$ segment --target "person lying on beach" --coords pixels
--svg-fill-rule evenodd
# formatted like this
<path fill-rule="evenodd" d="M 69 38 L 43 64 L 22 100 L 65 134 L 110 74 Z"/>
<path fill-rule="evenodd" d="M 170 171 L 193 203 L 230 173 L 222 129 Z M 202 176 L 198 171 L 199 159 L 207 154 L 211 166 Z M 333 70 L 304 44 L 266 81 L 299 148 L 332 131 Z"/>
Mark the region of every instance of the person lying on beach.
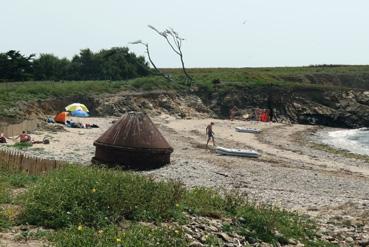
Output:
<path fill-rule="evenodd" d="M 7 143 L 7 139 L 10 139 L 6 137 L 4 133 L 0 133 L 0 143 Z"/>
<path fill-rule="evenodd" d="M 85 124 L 86 128 L 99 128 L 99 126 L 95 124 L 86 124 L 86 126 Z"/>
<path fill-rule="evenodd" d="M 84 124 L 79 122 L 75 122 L 72 120 L 67 120 L 66 125 L 68 126 L 66 127 L 75 128 L 99 128 L 99 126 L 95 124 Z"/>
<path fill-rule="evenodd" d="M 206 148 L 208 148 L 208 144 L 211 139 L 212 139 L 213 145 L 214 146 L 215 146 L 214 133 L 212 128 L 214 124 L 214 122 L 211 122 L 206 128 L 206 133 L 208 137 L 207 141 Z"/>
<path fill-rule="evenodd" d="M 24 131 L 16 138 L 14 139 L 18 139 L 19 138 L 21 143 L 25 143 L 27 142 L 31 143 L 31 136 L 26 133 L 26 131 Z"/>
<path fill-rule="evenodd" d="M 72 128 L 83 128 L 83 124 L 79 122 L 75 122 L 72 120 L 67 120 L 66 122 L 66 126 Z"/>

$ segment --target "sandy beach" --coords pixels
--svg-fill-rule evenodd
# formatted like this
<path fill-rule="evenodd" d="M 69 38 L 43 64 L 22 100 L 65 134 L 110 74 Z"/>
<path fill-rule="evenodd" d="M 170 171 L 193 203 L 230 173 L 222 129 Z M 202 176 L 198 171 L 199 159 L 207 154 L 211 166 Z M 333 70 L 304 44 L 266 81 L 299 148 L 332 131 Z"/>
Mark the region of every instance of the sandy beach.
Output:
<path fill-rule="evenodd" d="M 291 125 L 275 123 L 261 123 L 242 121 L 235 121 L 212 119 L 190 119 L 186 120 L 178 119 L 168 115 L 160 115 L 152 119 L 174 149 L 171 159 L 171 164 L 156 170 L 140 172 L 159 179 L 174 179 L 180 181 L 189 187 L 204 186 L 215 188 L 219 190 L 232 190 L 236 189 L 251 199 L 260 202 L 278 206 L 291 210 L 317 217 L 326 230 L 330 227 L 336 229 L 339 223 L 331 221 L 336 217 L 343 214 L 355 220 L 367 220 L 369 200 L 369 166 L 365 161 L 341 156 L 310 148 L 309 144 L 314 139 L 309 137 L 316 127 L 305 125 Z M 95 149 L 93 143 L 112 123 L 117 118 L 89 118 L 77 120 L 82 122 L 98 124 L 100 128 L 92 129 L 76 129 L 66 128 L 56 131 L 50 131 L 51 127 L 31 133 L 34 140 L 42 140 L 45 136 L 51 140 L 49 145 L 37 144 L 23 152 L 49 159 L 65 160 L 72 163 L 89 164 L 94 154 Z M 217 155 L 212 148 L 205 149 L 206 139 L 205 128 L 212 120 L 215 124 L 214 128 L 216 144 L 223 147 L 249 149 L 257 150 L 262 155 L 258 158 L 247 158 L 224 156 Z M 239 133 L 234 130 L 237 126 L 259 128 L 263 131 L 259 134 Z"/>

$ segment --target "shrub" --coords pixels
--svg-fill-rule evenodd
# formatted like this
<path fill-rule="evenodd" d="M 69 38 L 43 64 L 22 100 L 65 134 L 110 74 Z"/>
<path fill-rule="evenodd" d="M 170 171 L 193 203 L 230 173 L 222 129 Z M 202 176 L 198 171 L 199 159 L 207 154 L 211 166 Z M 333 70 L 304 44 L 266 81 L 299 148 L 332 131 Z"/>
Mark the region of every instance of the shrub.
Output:
<path fill-rule="evenodd" d="M 245 199 L 241 199 L 239 196 L 234 193 L 228 193 L 222 196 L 217 192 L 211 189 L 206 188 L 202 187 L 198 187 L 191 190 L 186 193 L 183 204 L 185 208 L 191 213 L 203 215 L 203 216 L 220 217 L 223 215 L 235 213 L 234 212 L 245 203 Z"/>
<path fill-rule="evenodd" d="M 9 219 L 7 218 L 1 208 L 0 209 L 0 232 L 3 229 L 5 229 L 9 227 L 10 225 Z"/>
<path fill-rule="evenodd" d="M 38 176 L 36 176 L 28 175 L 28 174 L 24 172 L 14 171 L 7 171 L 0 169 L 0 181 L 2 181 L 8 185 L 8 186 L 18 188 L 24 188 L 28 185 L 35 182 L 38 178 Z"/>
<path fill-rule="evenodd" d="M 59 228 L 79 224 L 96 227 L 118 222 L 124 219 L 143 220 L 150 220 L 159 221 L 171 218 L 177 214 L 176 206 L 183 196 L 184 190 L 180 184 L 172 182 L 155 182 L 151 179 L 130 173 L 117 170 L 100 169 L 93 167 L 85 167 L 69 166 L 60 170 L 52 172 L 47 176 L 40 178 L 35 185 L 24 196 L 24 212 L 21 217 L 22 222 L 54 228 Z"/>
<path fill-rule="evenodd" d="M 236 224 L 241 234 L 247 236 L 251 236 L 267 242 L 285 242 L 288 238 L 292 238 L 304 241 L 307 239 L 313 239 L 315 232 L 315 227 L 309 220 L 290 212 L 276 208 L 265 206 L 259 206 L 254 204 L 250 204 L 244 206 L 238 210 L 237 215 L 239 219 Z"/>
<path fill-rule="evenodd" d="M 10 200 L 9 190 L 9 186 L 4 182 L 0 180 L 0 204 L 3 203 L 8 203 Z"/>

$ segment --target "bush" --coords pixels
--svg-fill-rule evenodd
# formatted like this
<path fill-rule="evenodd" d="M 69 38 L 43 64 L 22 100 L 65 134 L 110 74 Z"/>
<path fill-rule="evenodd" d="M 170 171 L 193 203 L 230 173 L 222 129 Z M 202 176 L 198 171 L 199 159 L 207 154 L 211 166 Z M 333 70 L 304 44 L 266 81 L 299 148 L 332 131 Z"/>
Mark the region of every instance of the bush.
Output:
<path fill-rule="evenodd" d="M 155 228 L 139 225 L 133 225 L 125 231 L 118 230 L 116 226 L 110 226 L 97 230 L 93 228 L 83 227 L 84 226 L 73 227 L 63 231 L 58 232 L 52 235 L 49 240 L 54 243 L 56 247 L 81 247 L 90 246 L 113 247 L 148 247 L 152 246 L 171 247 L 173 246 L 180 247 L 188 246 L 181 231 L 168 229 L 163 227 Z"/>
<path fill-rule="evenodd" d="M 3 203 L 8 203 L 10 200 L 9 190 L 9 186 L 4 182 L 0 180 L 0 204 Z"/>
<path fill-rule="evenodd" d="M 14 171 L 7 171 L 0 169 L 0 182 L 6 183 L 8 187 L 20 188 L 24 188 L 28 185 L 35 182 L 38 178 L 38 176 L 33 176 L 28 174 L 24 172 Z"/>
<path fill-rule="evenodd" d="M 266 242 L 285 242 L 290 238 L 297 239 L 303 241 L 307 239 L 312 239 L 315 235 L 315 227 L 309 220 L 295 214 L 280 209 L 267 206 L 259 206 L 252 204 L 244 206 L 238 210 L 237 215 L 239 219 L 236 223 L 236 226 L 239 227 L 239 231 L 242 235 L 256 237 L 254 238 L 260 239 Z"/>
<path fill-rule="evenodd" d="M 232 193 L 222 196 L 217 192 L 211 189 L 200 187 L 191 190 L 186 193 L 183 204 L 185 208 L 191 213 L 218 218 L 224 215 L 234 213 L 238 208 L 242 206 L 245 200 Z"/>
<path fill-rule="evenodd" d="M 0 209 L 0 231 L 9 227 L 10 225 L 9 219 L 7 218 L 1 208 Z"/>
<path fill-rule="evenodd" d="M 99 227 L 120 221 L 124 219 L 141 220 L 150 220 L 159 221 L 168 219 L 175 216 L 178 212 L 176 205 L 179 203 L 184 192 L 183 188 L 179 183 L 155 182 L 151 179 L 125 172 L 121 172 L 117 170 L 100 169 L 93 167 L 85 167 L 69 166 L 60 170 L 52 172 L 47 176 L 41 178 L 36 183 L 24 196 L 24 212 L 21 217 L 22 222 L 54 228 L 59 228 L 79 224 L 95 227 Z"/>

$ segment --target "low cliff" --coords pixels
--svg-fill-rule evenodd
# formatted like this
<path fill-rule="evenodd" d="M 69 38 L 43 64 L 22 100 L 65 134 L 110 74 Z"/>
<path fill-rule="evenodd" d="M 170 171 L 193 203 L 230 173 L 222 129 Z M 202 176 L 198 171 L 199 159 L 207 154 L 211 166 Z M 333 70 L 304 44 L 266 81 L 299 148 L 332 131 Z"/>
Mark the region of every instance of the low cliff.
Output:
<path fill-rule="evenodd" d="M 202 98 L 213 111 L 220 116 L 227 117 L 229 110 L 233 105 L 237 105 L 244 113 L 252 113 L 254 108 L 263 108 L 272 110 L 273 120 L 278 122 L 283 121 L 305 124 L 317 124 L 336 127 L 347 127 L 352 128 L 369 126 L 369 91 L 357 89 L 340 89 L 325 87 L 303 87 L 287 88 L 270 85 L 261 87 L 237 87 L 226 90 L 216 91 L 212 93 L 208 93 L 200 92 Z"/>

